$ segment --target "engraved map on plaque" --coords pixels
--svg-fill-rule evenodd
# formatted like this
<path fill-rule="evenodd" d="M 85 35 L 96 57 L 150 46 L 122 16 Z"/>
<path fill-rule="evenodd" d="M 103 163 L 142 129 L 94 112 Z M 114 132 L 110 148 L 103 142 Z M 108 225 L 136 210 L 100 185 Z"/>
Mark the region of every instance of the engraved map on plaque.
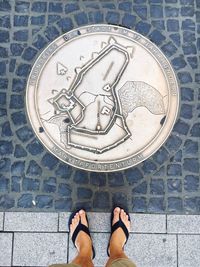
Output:
<path fill-rule="evenodd" d="M 114 171 L 127 168 L 135 165 L 149 157 L 161 146 L 168 136 L 174 124 L 177 115 L 179 96 L 176 78 L 169 62 L 158 48 L 146 38 L 135 32 L 120 27 L 108 25 L 93 25 L 76 29 L 61 36 L 49 45 L 38 58 L 34 65 L 28 81 L 26 99 L 28 114 L 34 130 L 41 141 L 52 153 L 65 162 L 82 169 L 98 171 Z"/>

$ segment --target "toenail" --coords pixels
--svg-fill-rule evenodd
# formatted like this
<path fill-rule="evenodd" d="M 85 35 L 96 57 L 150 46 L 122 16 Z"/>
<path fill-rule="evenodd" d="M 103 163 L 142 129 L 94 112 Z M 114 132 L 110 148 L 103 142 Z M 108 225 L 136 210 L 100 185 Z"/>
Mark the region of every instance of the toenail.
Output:
<path fill-rule="evenodd" d="M 83 214 L 83 210 L 81 210 L 80 209 L 79 214 Z"/>

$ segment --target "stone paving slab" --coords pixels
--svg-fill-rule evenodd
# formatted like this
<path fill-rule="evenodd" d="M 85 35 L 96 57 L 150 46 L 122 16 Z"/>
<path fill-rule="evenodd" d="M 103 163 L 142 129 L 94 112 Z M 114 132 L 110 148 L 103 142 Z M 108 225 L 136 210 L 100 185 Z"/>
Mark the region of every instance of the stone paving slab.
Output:
<path fill-rule="evenodd" d="M 92 212 L 88 212 L 87 214 L 89 222 L 90 230 L 92 232 L 110 232 L 110 213 L 104 213 Z M 68 223 L 69 217 L 71 213 L 67 212 L 65 213 L 60 213 L 59 216 L 59 231 L 62 232 L 68 232 Z"/>
<path fill-rule="evenodd" d="M 153 214 L 155 215 L 145 214 L 130 214 L 131 219 L 132 223 L 132 227 L 131 232 L 136 233 L 166 233 L 166 217 L 165 215 L 161 215 Z M 110 213 L 89 212 L 88 214 L 88 218 L 91 232 L 110 232 Z M 68 232 L 68 228 L 67 224 L 69 219 L 70 213 L 66 212 L 68 213 L 60 213 L 59 216 L 59 231 L 62 232 Z"/>
<path fill-rule="evenodd" d="M 104 213 L 94 212 L 90 212 L 92 213 L 88 213 L 88 217 L 90 225 L 90 228 L 92 232 L 110 232 L 110 213 Z"/>
<path fill-rule="evenodd" d="M 130 214 L 131 219 L 132 223 L 132 227 L 131 232 L 138 233 L 166 233 L 166 217 L 165 215 L 151 214 Z"/>
<path fill-rule="evenodd" d="M 178 266 L 181 267 L 199 267 L 200 265 L 200 236 L 198 235 L 179 235 L 178 238 Z"/>
<path fill-rule="evenodd" d="M 129 242 L 125 249 L 125 250 L 130 258 L 133 259 L 137 266 L 138 267 L 177 267 L 176 246 L 177 246 L 176 239 L 176 235 L 158 234 L 131 234 Z"/>
<path fill-rule="evenodd" d="M 0 212 L 0 231 L 3 231 L 3 225 L 4 213 L 2 212 Z"/>
<path fill-rule="evenodd" d="M 0 266 L 11 266 L 12 249 L 12 242 L 13 234 L 11 233 L 0 233 Z"/>
<path fill-rule="evenodd" d="M 132 220 L 133 230 L 138 232 L 132 232 L 125 250 L 128 256 L 140 267 L 195 267 L 200 266 L 200 252 L 199 216 L 167 215 L 134 214 L 130 214 Z M 45 225 L 34 229 L 42 233 L 31 232 L 23 233 L 17 231 L 33 231 L 32 225 L 30 221 L 32 217 L 35 213 L 28 214 L 19 212 L 15 213 L 6 213 L 6 226 L 4 231 L 11 231 L 14 233 L 0 232 L 0 267 L 7 266 L 14 266 L 45 267 L 53 263 L 65 263 L 72 260 L 77 252 L 72 243 L 66 231 L 66 226 L 70 213 L 41 213 L 33 219 L 33 223 L 38 223 L 39 219 L 42 218 L 40 223 Z M 92 230 L 92 236 L 96 250 L 95 267 L 103 267 L 108 258 L 106 252 L 108 242 L 110 234 L 108 233 L 109 229 L 105 224 L 110 224 L 110 213 L 95 213 L 91 212 L 87 214 L 90 221 L 90 227 Z M 59 217 L 59 231 L 65 232 L 44 233 L 44 228 L 48 224 L 44 220 L 46 215 L 47 221 L 52 219 L 51 228 L 45 230 L 55 230 L 58 226 L 58 220 L 54 220 Z M 167 233 L 164 233 L 167 218 Z M 14 225 L 19 224 L 21 225 L 16 227 L 16 231 Z M 2 219 L 4 214 L 0 213 Z"/>
<path fill-rule="evenodd" d="M 13 264 L 15 266 L 47 266 L 53 263 L 57 263 L 61 262 L 65 263 L 67 262 L 68 236 L 67 234 L 57 233 L 15 233 L 14 236 Z"/>
<path fill-rule="evenodd" d="M 170 233 L 186 233 L 190 234 L 194 233 L 196 234 L 200 234 L 200 216 L 196 215 L 168 215 L 167 218 L 167 232 Z"/>
<path fill-rule="evenodd" d="M 68 228 L 68 224 L 69 218 L 71 213 L 69 212 L 61 212 L 63 213 L 59 213 L 59 232 L 69 232 Z"/>
<path fill-rule="evenodd" d="M 6 231 L 10 231 L 37 232 L 57 232 L 58 230 L 58 214 L 56 213 L 38 213 L 32 212 L 28 213 L 24 212 L 17 212 L 19 213 L 13 212 L 6 212 L 5 215 L 4 230 Z"/>
<path fill-rule="evenodd" d="M 176 248 L 176 236 L 172 235 L 160 234 L 161 235 L 153 234 L 130 234 L 129 242 L 125 248 L 127 255 L 136 263 L 137 267 L 177 267 Z M 92 236 L 96 250 L 96 257 L 94 261 L 94 265 L 99 267 L 104 266 L 108 258 L 106 251 L 109 238 L 110 235 L 106 233 L 93 233 Z M 71 241 L 69 243 L 69 258 L 70 262 L 76 255 L 76 250 L 73 245 Z"/>

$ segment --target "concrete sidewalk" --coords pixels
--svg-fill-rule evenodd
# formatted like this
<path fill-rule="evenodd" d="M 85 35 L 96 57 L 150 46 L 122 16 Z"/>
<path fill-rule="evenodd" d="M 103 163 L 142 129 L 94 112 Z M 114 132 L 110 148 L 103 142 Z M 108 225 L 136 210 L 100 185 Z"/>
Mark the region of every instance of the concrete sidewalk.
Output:
<path fill-rule="evenodd" d="M 16 212 L 6 212 L 0 214 L 0 267 L 7 266 L 47 266 L 53 263 L 64 263 L 68 262 L 75 256 L 76 252 L 70 240 L 68 230 L 66 226 L 70 213 L 38 213 Z M 196 215 L 176 215 L 130 214 L 132 221 L 132 228 L 129 240 L 125 250 L 130 258 L 134 260 L 138 267 L 200 267 L 200 216 Z M 109 237 L 110 223 L 110 213 L 88 213 L 90 223 L 90 227 L 96 250 L 95 266 L 104 266 L 107 259 L 106 250 Z"/>

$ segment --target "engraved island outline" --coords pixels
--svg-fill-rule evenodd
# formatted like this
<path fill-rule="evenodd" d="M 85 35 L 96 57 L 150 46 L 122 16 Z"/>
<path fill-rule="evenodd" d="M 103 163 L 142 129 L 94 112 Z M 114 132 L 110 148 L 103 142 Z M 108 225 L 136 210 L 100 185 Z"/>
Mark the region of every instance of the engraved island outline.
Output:
<path fill-rule="evenodd" d="M 81 67 L 77 67 L 75 70 L 76 75 L 69 89 L 64 88 L 57 94 L 48 100 L 53 106 L 55 115 L 46 121 L 58 125 L 60 133 L 60 140 L 65 146 L 67 150 L 73 147 L 95 153 L 103 153 L 119 145 L 132 136 L 127 126 L 126 121 L 127 116 L 138 107 L 145 107 L 154 115 L 163 115 L 165 117 L 165 109 L 163 99 L 166 96 L 162 96 L 159 91 L 152 86 L 142 81 L 126 81 L 122 87 L 116 93 L 116 87 L 128 65 L 130 60 L 134 60 L 134 47 L 130 46 L 126 47 L 118 43 L 114 37 L 110 37 L 107 42 L 102 42 L 100 51 L 92 53 L 91 59 Z M 67 69 L 63 63 L 57 62 L 57 75 L 66 75 Z M 104 76 L 101 75 L 101 69 L 105 70 Z M 95 84 L 91 83 L 95 76 Z M 53 93 L 57 90 L 52 90 Z"/>

